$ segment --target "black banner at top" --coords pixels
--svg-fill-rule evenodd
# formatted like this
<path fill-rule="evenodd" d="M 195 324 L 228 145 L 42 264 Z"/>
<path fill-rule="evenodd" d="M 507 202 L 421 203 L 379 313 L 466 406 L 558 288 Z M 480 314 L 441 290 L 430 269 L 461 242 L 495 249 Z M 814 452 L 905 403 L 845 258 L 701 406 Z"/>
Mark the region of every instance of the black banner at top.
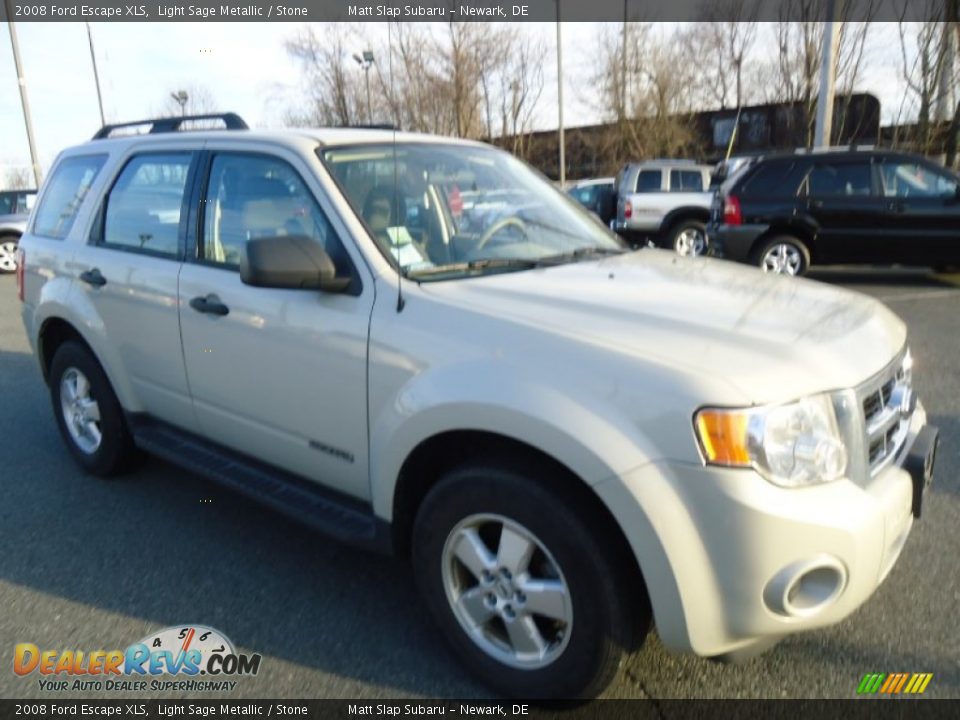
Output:
<path fill-rule="evenodd" d="M 726 2 L 714 0 L 279 0 L 37 0 L 4 0 L 0 5 L 0 19 L 27 22 L 210 22 L 533 22 L 555 21 L 572 22 L 605 21 L 655 22 L 660 21 L 820 21 L 830 19 L 849 21 L 943 20 L 948 2 L 919 2 L 912 0 L 745 0 L 741 2 Z"/>

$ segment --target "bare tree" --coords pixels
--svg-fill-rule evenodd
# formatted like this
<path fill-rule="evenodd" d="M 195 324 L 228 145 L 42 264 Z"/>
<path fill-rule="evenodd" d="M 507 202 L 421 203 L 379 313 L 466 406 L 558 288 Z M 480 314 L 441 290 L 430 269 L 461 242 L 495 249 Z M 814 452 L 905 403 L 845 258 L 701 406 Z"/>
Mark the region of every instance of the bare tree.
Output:
<path fill-rule="evenodd" d="M 165 117 L 214 113 L 218 111 L 218 104 L 209 88 L 198 84 L 184 83 L 167 90 L 157 116 Z M 182 106 L 180 101 L 175 99 L 176 95 L 182 98 Z"/>
<path fill-rule="evenodd" d="M 353 37 L 352 29 L 339 23 L 328 23 L 323 26 L 324 35 L 320 36 L 312 25 L 303 26 L 298 33 L 286 42 L 286 51 L 300 64 L 302 75 L 302 88 L 307 100 L 305 104 L 301 102 L 288 111 L 286 119 L 289 124 L 322 125 L 349 125 L 358 123 L 363 114 L 361 79 L 347 63 L 351 61 L 347 49 L 348 38 Z"/>
<path fill-rule="evenodd" d="M 936 124 L 934 120 L 934 109 L 943 90 L 942 77 L 947 67 L 947 51 L 949 44 L 945 41 L 945 3 L 928 0 L 921 11 L 927 20 L 920 22 L 906 22 L 908 7 L 903 6 L 898 23 L 901 57 L 901 75 L 906 85 L 907 91 L 898 114 L 899 116 L 916 114 L 916 131 L 913 139 L 914 149 L 923 153 L 931 153 L 936 143 Z M 917 10 L 919 6 L 912 6 L 910 10 Z"/>
<path fill-rule="evenodd" d="M 705 59 L 701 76 L 701 80 L 708 96 L 723 109 L 730 107 L 740 108 L 747 99 L 744 92 L 744 72 L 745 62 L 756 40 L 758 28 L 757 20 L 759 5 L 757 0 L 716 0 L 704 6 L 700 13 L 702 19 L 696 32 L 688 34 L 688 47 L 697 54 L 692 56 Z"/>
<path fill-rule="evenodd" d="M 34 184 L 32 170 L 25 167 L 11 167 L 6 171 L 4 184 L 6 189 L 11 190 L 34 189 Z"/>

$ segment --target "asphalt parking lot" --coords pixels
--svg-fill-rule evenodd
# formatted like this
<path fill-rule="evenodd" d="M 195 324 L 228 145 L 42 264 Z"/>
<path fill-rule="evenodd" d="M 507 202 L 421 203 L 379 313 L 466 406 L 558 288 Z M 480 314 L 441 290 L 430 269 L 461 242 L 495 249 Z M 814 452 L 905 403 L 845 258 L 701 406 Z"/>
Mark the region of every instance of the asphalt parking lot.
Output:
<path fill-rule="evenodd" d="M 401 563 L 338 546 L 204 480 L 156 460 L 121 480 L 101 481 L 81 474 L 58 437 L 47 395 L 21 326 L 13 276 L 0 276 L 0 631 L 0 697 L 56 697 L 40 690 L 35 676 L 20 679 L 10 670 L 14 642 L 32 642 L 44 649 L 119 649 L 163 627 L 190 622 L 218 627 L 243 651 L 263 654 L 259 676 L 241 681 L 233 693 L 210 698 L 315 698 L 488 697 L 453 660 L 414 592 L 411 572 Z M 654 633 L 623 669 L 609 696 L 652 698 L 850 698 L 866 672 L 933 672 L 925 697 L 960 698 L 960 392 L 960 275 L 938 276 L 919 271 L 831 270 L 815 277 L 877 296 L 909 323 L 917 388 L 942 439 L 935 484 L 897 566 L 869 603 L 836 627 L 789 638 L 760 658 L 735 666 L 666 652 Z"/>

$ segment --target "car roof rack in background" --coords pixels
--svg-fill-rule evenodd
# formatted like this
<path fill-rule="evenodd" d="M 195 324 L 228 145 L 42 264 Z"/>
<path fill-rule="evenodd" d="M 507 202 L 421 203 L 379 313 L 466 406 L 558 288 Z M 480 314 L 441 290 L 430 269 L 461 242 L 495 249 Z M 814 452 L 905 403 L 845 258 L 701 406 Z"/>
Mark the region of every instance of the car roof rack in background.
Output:
<path fill-rule="evenodd" d="M 863 152 L 877 150 L 876 146 L 871 144 L 851 144 L 847 145 L 830 146 L 811 148 L 798 148 L 794 150 L 795 154 L 814 154 L 827 153 L 850 152 Z"/>
<path fill-rule="evenodd" d="M 221 120 L 227 130 L 245 130 L 250 128 L 246 122 L 236 113 L 223 113 L 201 114 L 159 118 L 104 125 L 93 137 L 93 140 L 108 138 L 116 130 L 121 128 L 150 125 L 149 134 L 167 133 L 179 131 L 184 122 L 203 120 Z"/>
<path fill-rule="evenodd" d="M 390 123 L 372 123 L 368 124 L 351 124 L 340 126 L 344 128 L 355 129 L 385 130 L 400 131 L 400 129 L 397 125 Z"/>

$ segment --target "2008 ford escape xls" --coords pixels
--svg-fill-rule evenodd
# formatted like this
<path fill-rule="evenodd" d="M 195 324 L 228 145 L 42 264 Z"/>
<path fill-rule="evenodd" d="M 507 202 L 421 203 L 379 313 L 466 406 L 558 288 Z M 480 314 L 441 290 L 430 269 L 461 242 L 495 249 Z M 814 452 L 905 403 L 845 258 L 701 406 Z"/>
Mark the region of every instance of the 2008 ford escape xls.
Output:
<path fill-rule="evenodd" d="M 224 115 L 225 131 L 178 132 L 182 119 L 149 121 L 151 133 L 118 137 L 113 126 L 57 158 L 20 246 L 19 281 L 23 319 L 50 391 L 57 424 L 73 457 L 93 475 L 111 475 L 128 468 L 142 449 L 231 485 L 343 541 L 406 555 L 427 606 L 462 661 L 500 693 L 532 697 L 593 696 L 606 687 L 624 654 L 638 647 L 653 620 L 666 647 L 707 656 L 750 654 L 787 634 L 837 623 L 864 602 L 890 572 L 920 511 L 938 439 L 913 391 L 905 324 L 874 299 L 825 285 L 658 250 L 630 251 L 598 222 L 511 155 L 478 143 L 381 130 L 249 131 L 238 116 Z"/>

